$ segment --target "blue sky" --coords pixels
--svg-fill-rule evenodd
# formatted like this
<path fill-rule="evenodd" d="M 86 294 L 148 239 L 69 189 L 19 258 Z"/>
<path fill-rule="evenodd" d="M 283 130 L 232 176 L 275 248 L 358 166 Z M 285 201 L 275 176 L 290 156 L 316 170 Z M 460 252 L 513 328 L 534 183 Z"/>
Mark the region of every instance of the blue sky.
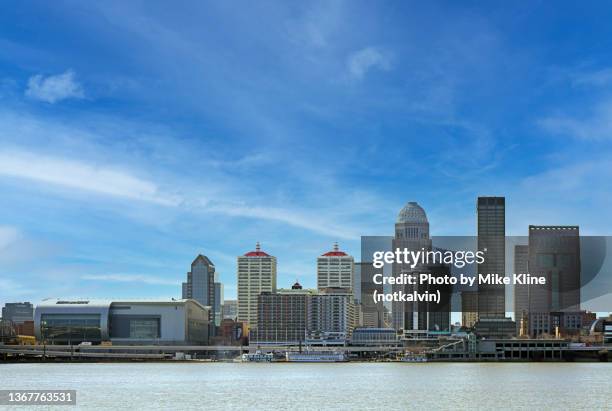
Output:
<path fill-rule="evenodd" d="M 359 235 L 391 235 L 398 210 L 408 201 L 417 201 L 426 209 L 434 235 L 475 235 L 475 198 L 479 195 L 506 195 L 508 235 L 527 235 L 527 224 L 578 224 L 584 234 L 610 235 L 612 195 L 612 7 L 604 3 L 533 2 L 516 7 L 506 2 L 339 2 L 181 2 L 181 8 L 166 2 L 59 2 L 4 2 L 0 14 L 0 303 L 49 297 L 176 297 L 194 256 L 203 252 L 215 262 L 229 298 L 235 296 L 235 258 L 261 242 L 264 249 L 279 258 L 279 286 L 288 286 L 297 278 L 306 286 L 315 286 L 315 259 L 339 240 L 341 248 L 359 256 Z"/>

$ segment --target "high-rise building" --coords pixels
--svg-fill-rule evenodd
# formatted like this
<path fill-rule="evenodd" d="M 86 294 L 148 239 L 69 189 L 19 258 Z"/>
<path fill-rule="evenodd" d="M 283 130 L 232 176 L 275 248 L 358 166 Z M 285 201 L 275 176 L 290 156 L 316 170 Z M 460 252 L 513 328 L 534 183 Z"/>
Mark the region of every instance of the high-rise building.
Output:
<path fill-rule="evenodd" d="M 484 262 L 478 266 L 478 273 L 483 274 L 498 274 L 505 277 L 505 197 L 478 197 L 477 204 L 477 210 L 478 250 L 484 252 Z M 478 310 L 479 318 L 505 319 L 505 285 L 483 284 L 478 287 Z"/>
<path fill-rule="evenodd" d="M 250 336 L 251 343 L 299 344 L 304 342 L 306 337 L 308 308 L 310 301 L 310 297 L 316 291 L 303 289 L 300 283 L 295 283 L 291 290 L 282 289 L 277 292 L 263 291 L 258 296 L 257 328 L 251 327 Z"/>
<path fill-rule="evenodd" d="M 526 326 L 528 321 L 527 316 L 529 309 L 529 286 L 526 284 L 514 284 L 514 315 L 517 326 L 518 336 L 526 336 L 528 333 Z M 529 247 L 526 245 L 515 245 L 514 250 L 514 274 L 525 274 L 529 273 L 528 266 L 528 261 Z"/>
<path fill-rule="evenodd" d="M 348 289 L 341 287 L 329 288 L 319 290 L 319 293 L 311 295 L 309 300 L 307 326 L 309 335 L 320 334 L 334 335 L 338 338 L 344 340 L 349 339 L 353 329 L 358 325 L 358 312 L 352 294 Z"/>
<path fill-rule="evenodd" d="M 280 343 L 295 344 L 309 342 L 309 344 L 327 343 L 331 341 L 345 343 L 357 325 L 358 317 L 357 309 L 350 291 L 345 288 L 328 288 L 320 291 L 302 288 L 300 284 L 296 282 L 291 289 L 280 289 L 276 292 L 261 292 L 258 297 L 258 317 L 256 329 L 251 328 L 250 338 L 252 343 Z"/>
<path fill-rule="evenodd" d="M 372 262 L 358 262 L 355 267 L 355 277 L 356 283 L 353 288 L 354 298 L 358 302 L 359 314 L 359 325 L 363 327 L 376 328 L 381 328 L 385 327 L 385 306 L 381 303 L 375 304 L 373 298 L 374 292 L 383 293 L 383 285 L 375 284 L 372 280 L 376 271 Z"/>
<path fill-rule="evenodd" d="M 237 316 L 238 309 L 237 306 L 237 300 L 224 300 L 223 304 L 222 305 L 222 317 L 223 319 L 227 319 L 236 320 Z"/>
<path fill-rule="evenodd" d="M 16 324 L 22 324 L 27 321 L 32 321 L 34 317 L 34 309 L 33 305 L 29 302 L 19 302 L 15 303 L 6 303 L 2 310 L 2 320 L 10 321 Z"/>
<path fill-rule="evenodd" d="M 215 281 L 214 286 L 214 301 L 215 321 L 215 325 L 219 328 L 222 318 L 222 307 L 224 303 L 224 287 L 222 283 Z"/>
<path fill-rule="evenodd" d="M 215 266 L 209 258 L 200 253 L 194 260 L 191 265 L 191 271 L 187 273 L 187 281 L 182 284 L 182 299 L 194 299 L 202 305 L 206 307 L 210 307 L 210 316 L 209 323 L 211 327 L 211 331 L 214 335 L 215 315 L 215 288 L 214 284 L 215 274 Z"/>
<path fill-rule="evenodd" d="M 261 250 L 260 244 L 257 242 L 255 251 L 248 252 L 243 256 L 237 257 L 238 317 L 238 321 L 242 322 L 246 322 L 251 329 L 257 329 L 258 303 L 258 295 L 264 292 L 271 293 L 276 292 L 277 262 L 276 257 L 272 256 Z"/>
<path fill-rule="evenodd" d="M 317 285 L 318 289 L 322 289 L 332 287 L 340 287 L 352 290 L 353 286 L 355 270 L 354 258 L 346 253 L 340 250 L 337 243 L 335 243 L 332 251 L 327 252 L 317 258 Z"/>
<path fill-rule="evenodd" d="M 438 304 L 426 301 L 418 302 L 392 302 L 393 323 L 394 328 L 398 330 L 402 329 L 406 333 L 416 334 L 434 331 L 450 331 L 450 298 L 452 290 L 450 286 L 402 285 L 393 285 L 393 291 L 403 291 L 407 293 L 417 292 L 422 293 L 430 291 L 428 288 L 440 290 L 442 296 Z M 429 234 L 429 223 L 424 209 L 415 202 L 408 202 L 399 213 L 395 226 L 395 236 L 392 242 L 392 251 L 397 249 L 422 252 L 433 251 L 432 241 Z M 393 276 L 404 274 L 430 273 L 434 276 L 450 275 L 450 269 L 448 265 L 434 263 L 424 264 L 418 263 L 414 268 L 409 264 L 401 264 L 393 263 Z"/>
<path fill-rule="evenodd" d="M 581 318 L 580 307 L 581 266 L 580 253 L 580 239 L 578 226 L 539 226 L 529 225 L 529 242 L 528 261 L 529 273 L 533 276 L 546 277 L 545 285 L 528 285 L 528 299 L 525 310 L 528 314 L 529 332 L 533 337 L 542 334 L 555 334 L 556 327 L 565 328 L 581 328 L 577 318 Z"/>
<path fill-rule="evenodd" d="M 423 208 L 415 202 L 408 202 L 400 211 L 395 224 L 395 236 L 392 242 L 392 250 L 401 249 L 406 249 L 414 251 L 420 251 L 421 249 L 432 250 L 432 243 L 429 234 L 429 223 L 425 212 Z M 411 330 L 418 329 L 418 314 L 419 310 L 418 303 L 412 303 L 394 302 L 392 305 L 393 325 L 395 329 Z M 412 268 L 406 264 L 393 264 L 392 268 L 394 277 L 404 273 L 418 272 L 423 268 L 419 266 Z M 417 286 L 409 286 L 397 285 L 392 287 L 394 292 L 403 290 L 408 293 L 415 291 Z"/>

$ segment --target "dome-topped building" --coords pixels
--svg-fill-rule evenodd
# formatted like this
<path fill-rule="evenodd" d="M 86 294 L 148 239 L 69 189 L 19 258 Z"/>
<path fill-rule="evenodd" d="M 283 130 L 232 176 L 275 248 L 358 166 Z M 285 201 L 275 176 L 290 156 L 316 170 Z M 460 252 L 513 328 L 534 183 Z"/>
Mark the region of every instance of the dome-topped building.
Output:
<path fill-rule="evenodd" d="M 416 202 L 408 202 L 399 212 L 395 226 L 395 238 L 403 240 L 429 240 L 429 223 L 424 209 Z"/>
<path fill-rule="evenodd" d="M 428 219 L 424 210 L 417 202 L 409 202 L 400 210 L 396 223 L 428 223 Z"/>

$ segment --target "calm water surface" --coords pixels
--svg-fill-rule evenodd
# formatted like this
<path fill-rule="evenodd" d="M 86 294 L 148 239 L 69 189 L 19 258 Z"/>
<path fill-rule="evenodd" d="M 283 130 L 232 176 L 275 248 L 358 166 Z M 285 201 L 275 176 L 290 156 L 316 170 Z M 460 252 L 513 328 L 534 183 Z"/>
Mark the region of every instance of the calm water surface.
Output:
<path fill-rule="evenodd" d="M 167 363 L 102 364 L 0 364 L 0 389 L 77 389 L 78 409 L 169 409 L 176 410 L 199 409 L 207 410 L 228 409 L 259 410 L 284 409 L 461 409 L 612 409 L 612 363 L 522 363 L 512 364 L 438 363 L 418 364 L 384 363 L 308 364 Z M 56 407 L 65 411 L 74 407 Z M 46 409 L 38 405 L 35 410 Z M 11 407 L 22 410 L 26 407 Z"/>

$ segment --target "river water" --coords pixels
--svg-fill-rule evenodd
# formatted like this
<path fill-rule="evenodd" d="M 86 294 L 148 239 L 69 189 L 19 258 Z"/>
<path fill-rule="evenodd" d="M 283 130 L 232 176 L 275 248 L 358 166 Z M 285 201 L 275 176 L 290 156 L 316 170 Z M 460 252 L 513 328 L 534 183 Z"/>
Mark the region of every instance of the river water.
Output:
<path fill-rule="evenodd" d="M 77 389 L 77 409 L 156 409 L 179 410 L 195 409 L 210 410 L 232 409 L 253 410 L 294 409 L 331 409 L 342 410 L 365 409 L 509 409 L 612 409 L 612 363 L 346 363 L 337 364 L 239 363 L 113 363 L 88 364 L 67 363 L 63 364 L 0 364 L 0 389 Z M 73 407 L 55 407 L 64 411 Z M 36 405 L 35 410 L 46 409 Z"/>

